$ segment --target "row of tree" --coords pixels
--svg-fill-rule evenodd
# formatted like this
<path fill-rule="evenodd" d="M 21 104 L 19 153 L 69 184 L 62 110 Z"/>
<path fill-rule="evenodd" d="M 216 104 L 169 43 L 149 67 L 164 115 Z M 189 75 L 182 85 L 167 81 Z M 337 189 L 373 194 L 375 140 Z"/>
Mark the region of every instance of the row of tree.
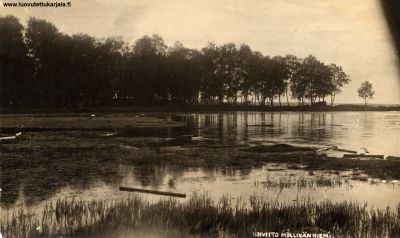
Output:
<path fill-rule="evenodd" d="M 62 33 L 51 23 L 40 19 L 30 18 L 25 28 L 15 16 L 0 17 L 0 98 L 2 106 L 74 106 L 126 105 L 131 104 L 140 105 L 183 104 L 258 103 L 262 105 L 273 105 L 278 100 L 280 105 L 284 97 L 289 104 L 289 96 L 302 104 L 306 102 L 313 104 L 330 96 L 332 104 L 336 95 L 341 92 L 341 88 L 351 80 L 340 66 L 333 64 L 327 65 L 311 55 L 303 59 L 292 55 L 271 57 L 252 50 L 249 46 L 244 44 L 237 46 L 231 43 L 218 46 L 212 43 L 200 50 L 186 48 L 177 41 L 172 47 L 168 47 L 159 35 L 144 36 L 131 45 L 119 38 L 96 39 L 86 34 L 67 35 Z"/>

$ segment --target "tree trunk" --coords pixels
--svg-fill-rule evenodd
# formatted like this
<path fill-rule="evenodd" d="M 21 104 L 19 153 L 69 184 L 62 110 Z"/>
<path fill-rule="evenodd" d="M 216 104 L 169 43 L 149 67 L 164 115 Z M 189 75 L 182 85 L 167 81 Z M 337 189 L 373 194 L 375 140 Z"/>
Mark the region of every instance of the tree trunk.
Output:
<path fill-rule="evenodd" d="M 287 106 L 289 106 L 288 92 L 287 90 L 286 92 L 286 96 L 287 102 Z"/>
<path fill-rule="evenodd" d="M 281 101 L 281 95 L 279 95 L 279 106 L 281 107 L 282 106 Z"/>

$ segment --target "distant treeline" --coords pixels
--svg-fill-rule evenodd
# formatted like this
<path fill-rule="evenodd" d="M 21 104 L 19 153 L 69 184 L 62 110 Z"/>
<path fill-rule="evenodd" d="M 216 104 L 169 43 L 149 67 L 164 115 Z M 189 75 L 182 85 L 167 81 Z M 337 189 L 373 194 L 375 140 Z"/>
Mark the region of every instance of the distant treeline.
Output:
<path fill-rule="evenodd" d="M 0 102 L 2 107 L 23 107 L 27 106 L 60 107 L 131 105 L 191 105 L 195 104 L 248 103 L 273 106 L 275 102 L 289 101 L 289 97 L 296 99 L 301 106 L 306 102 L 312 104 L 329 98 L 332 104 L 336 95 L 341 92 L 341 88 L 351 80 L 340 66 L 333 64 L 327 65 L 311 55 L 303 59 L 292 55 L 271 57 L 252 50 L 246 43 L 239 46 L 231 43 L 220 45 L 210 43 L 200 50 L 186 48 L 177 41 L 172 47 L 168 47 L 159 35 L 144 36 L 131 45 L 119 38 L 97 39 L 85 34 L 67 35 L 62 33 L 51 23 L 41 19 L 29 18 L 26 29 L 15 16 L 0 16 Z"/>

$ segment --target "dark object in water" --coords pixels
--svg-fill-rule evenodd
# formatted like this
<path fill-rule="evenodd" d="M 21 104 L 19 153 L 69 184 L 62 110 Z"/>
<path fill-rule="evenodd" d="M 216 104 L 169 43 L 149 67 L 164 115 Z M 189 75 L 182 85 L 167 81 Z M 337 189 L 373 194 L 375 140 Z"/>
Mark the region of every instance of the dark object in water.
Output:
<path fill-rule="evenodd" d="M 380 159 L 384 159 L 384 155 L 373 155 L 357 154 L 345 154 L 344 153 L 343 158 L 368 158 L 375 159 L 373 158 Z"/>
<path fill-rule="evenodd" d="M 314 151 L 314 149 L 306 147 L 297 147 L 286 144 L 276 144 L 274 145 L 265 145 L 255 146 L 247 148 L 242 149 L 242 151 L 255 152 L 260 152 L 258 153 L 267 152 L 286 152 L 305 151 Z"/>
<path fill-rule="evenodd" d="M 142 189 L 136 188 L 124 187 L 122 186 L 118 189 L 121 191 L 135 192 L 148 193 L 152 194 L 168 196 L 177 197 L 186 198 L 186 194 L 177 193 L 169 192 L 160 191 L 154 190 Z"/>

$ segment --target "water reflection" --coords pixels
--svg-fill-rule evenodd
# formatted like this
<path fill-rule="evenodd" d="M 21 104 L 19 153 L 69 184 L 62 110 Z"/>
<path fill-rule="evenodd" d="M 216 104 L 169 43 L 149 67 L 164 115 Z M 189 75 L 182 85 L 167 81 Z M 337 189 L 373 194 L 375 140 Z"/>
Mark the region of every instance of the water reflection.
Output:
<path fill-rule="evenodd" d="M 185 119 L 194 136 L 199 136 L 225 144 L 233 143 L 266 142 L 295 143 L 321 145 L 330 145 L 341 146 L 352 150 L 361 151 L 362 148 L 368 148 L 370 153 L 388 155 L 400 156 L 400 146 L 398 146 L 400 139 L 400 119 L 399 112 L 230 112 L 226 113 L 213 113 L 191 114 L 186 115 Z M 384 142 L 384 138 L 391 138 L 391 140 Z"/>
<path fill-rule="evenodd" d="M 270 164 L 259 168 L 247 169 L 236 169 L 228 168 L 220 169 L 216 168 L 210 169 L 189 169 L 183 170 L 167 168 L 160 168 L 165 175 L 164 179 L 151 180 L 156 183 L 146 185 L 145 188 L 177 191 L 186 193 L 189 197 L 196 193 L 207 193 L 217 201 L 223 195 L 228 195 L 234 199 L 244 198 L 246 200 L 250 195 L 257 194 L 262 196 L 267 200 L 275 201 L 277 198 L 281 202 L 289 203 L 294 201 L 305 200 L 309 200 L 318 202 L 327 199 L 337 202 L 347 200 L 351 200 L 362 204 L 366 202 L 371 206 L 377 207 L 383 209 L 388 206 L 395 210 L 398 203 L 398 196 L 400 196 L 399 183 L 383 183 L 378 181 L 371 184 L 372 180 L 369 182 L 365 182 L 350 180 L 351 172 L 343 172 L 339 174 L 320 173 L 316 172 L 311 175 L 305 171 L 293 170 L 287 169 L 286 165 Z M 141 173 L 139 169 L 126 170 L 127 174 L 125 176 L 124 183 L 134 187 L 143 185 L 141 176 L 148 176 Z M 174 175 L 175 182 L 174 189 L 168 185 L 168 180 Z M 160 199 L 158 196 L 144 195 L 150 199 Z M 269 181 L 269 184 L 274 186 L 266 186 L 265 181 Z M 173 175 L 177 170 L 179 170 L 178 174 Z M 128 173 L 137 173 L 134 175 Z"/>
<path fill-rule="evenodd" d="M 230 168 L 206 168 L 202 169 L 184 168 L 172 168 L 153 166 L 133 167 L 122 165 L 110 155 L 108 159 L 98 161 L 95 149 L 91 157 L 84 156 L 78 151 L 69 151 L 55 147 L 53 152 L 48 147 L 40 152 L 22 152 L 17 156 L 11 152 L 2 151 L 6 156 L 0 164 L 0 178 L 2 190 L 1 206 L 11 206 L 20 201 L 32 205 L 47 199 L 72 193 L 79 194 L 89 193 L 90 198 L 120 197 L 119 185 L 129 185 L 164 190 L 174 189 L 188 193 L 199 192 L 208 192 L 219 196 L 225 193 L 248 196 L 254 192 L 271 193 L 260 188 L 254 188 L 254 180 L 265 180 L 265 171 L 260 168 L 249 168 L 238 170 Z M 366 151 L 362 148 L 368 148 L 369 153 L 400 156 L 400 112 L 237 112 L 228 112 L 226 113 L 202 113 L 174 115 L 171 120 L 185 121 L 188 126 L 167 129 L 153 128 L 137 129 L 127 128 L 118 132 L 115 137 L 120 140 L 132 137 L 160 137 L 172 139 L 164 142 L 155 142 L 156 146 L 199 144 L 222 144 L 245 143 L 254 144 L 275 142 L 281 143 L 321 145 L 334 145 L 347 149 Z M 384 191 L 389 196 L 399 197 L 389 187 L 371 186 L 367 183 L 357 183 L 356 190 L 327 190 L 316 193 L 312 196 L 344 199 L 348 196 L 379 203 L 378 194 L 371 194 L 363 198 L 356 194 L 364 189 L 371 189 L 380 194 Z M 292 199 L 293 191 L 286 191 L 288 200 Z M 96 140 L 104 140 L 97 136 Z"/>

